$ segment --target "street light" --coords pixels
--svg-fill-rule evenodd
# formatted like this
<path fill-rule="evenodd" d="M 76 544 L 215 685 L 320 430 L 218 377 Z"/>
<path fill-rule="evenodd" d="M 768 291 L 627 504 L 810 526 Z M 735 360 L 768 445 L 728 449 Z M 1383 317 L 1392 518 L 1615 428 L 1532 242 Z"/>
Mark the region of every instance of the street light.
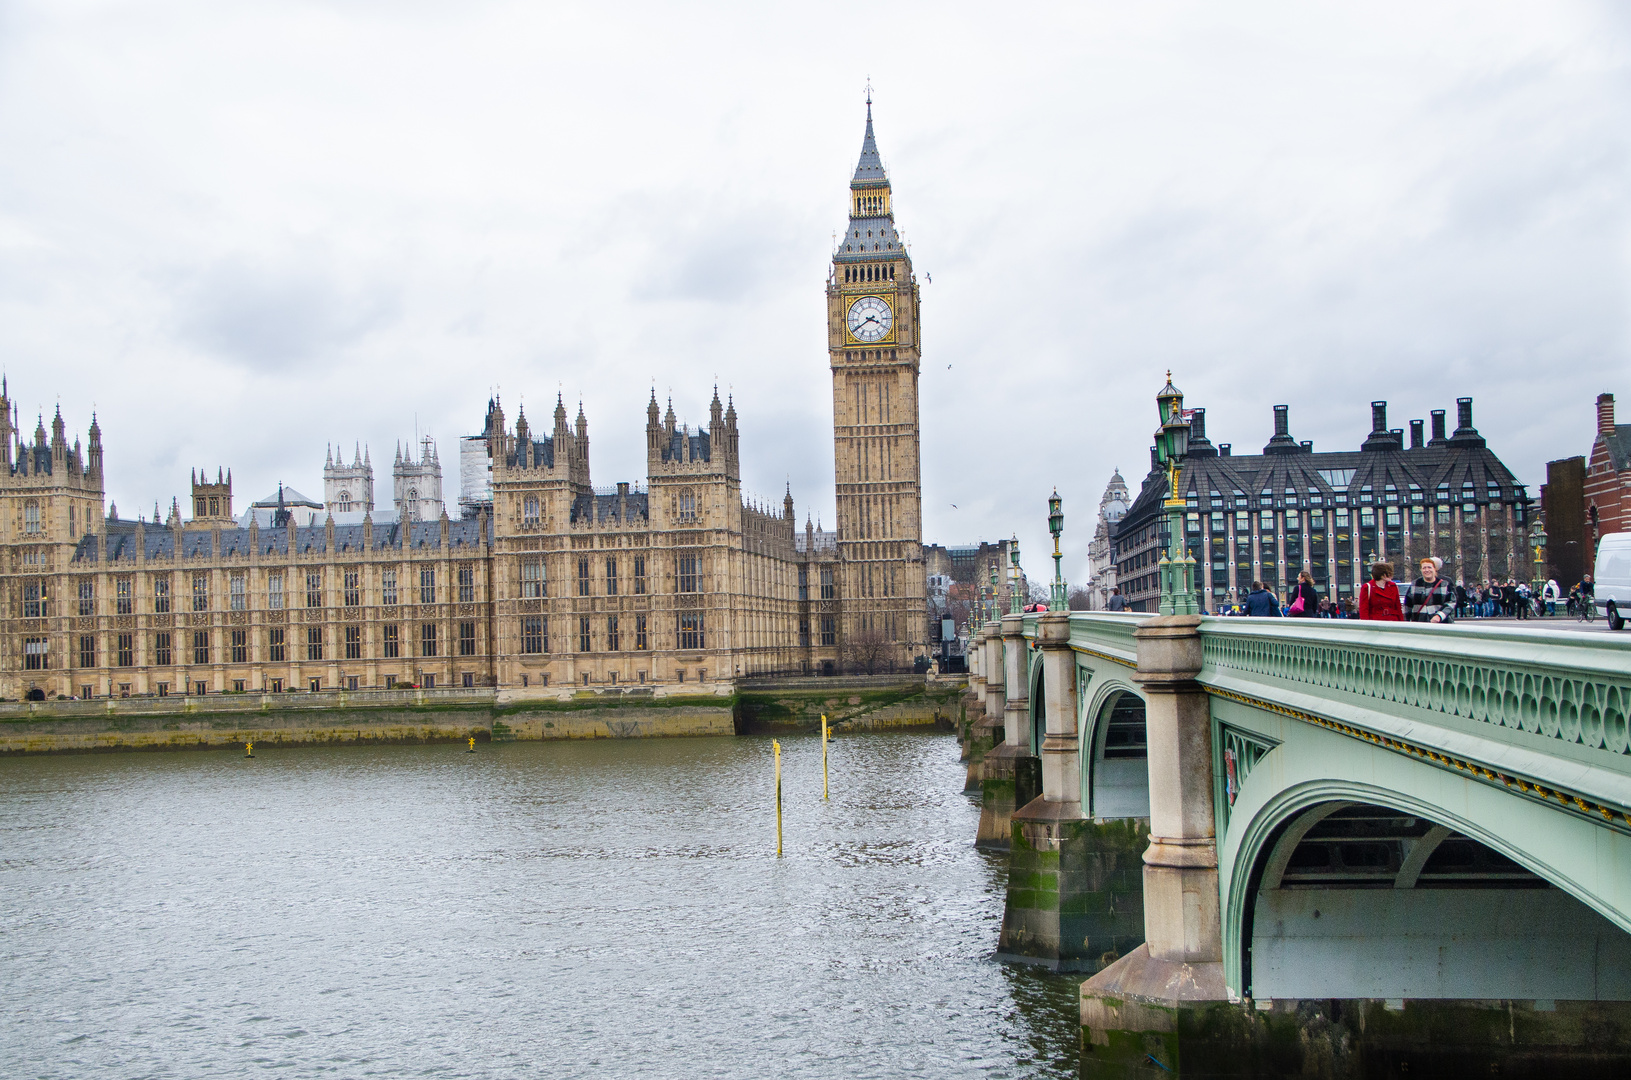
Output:
<path fill-rule="evenodd" d="M 1184 499 L 1179 491 L 1180 468 L 1188 450 L 1190 426 L 1183 409 L 1183 395 L 1172 383 L 1169 370 L 1166 384 L 1156 397 L 1161 425 L 1155 434 L 1158 462 L 1167 467 L 1169 474 L 1169 495 L 1164 504 L 1168 525 L 1168 547 L 1159 564 L 1162 587 L 1159 610 L 1162 615 L 1188 615 L 1198 613 L 1193 584 L 1194 561 L 1187 553 L 1183 528 Z"/>
<path fill-rule="evenodd" d="M 1020 565 L 1020 549 L 1016 533 L 1011 540 L 1010 556 L 1011 568 L 1011 589 L 1010 614 L 1022 614 L 1024 605 L 1020 585 L 1021 576 Z"/>
<path fill-rule="evenodd" d="M 985 614 L 988 619 L 996 614 L 996 595 L 998 586 L 999 574 L 998 563 L 994 562 L 990 565 L 989 582 L 989 594 Z"/>
<path fill-rule="evenodd" d="M 1547 542 L 1547 536 L 1544 530 L 1543 523 L 1537 518 L 1532 525 L 1531 539 L 1533 550 L 1533 559 L 1535 567 L 1535 585 L 1542 590 L 1547 579 L 1545 550 Z"/>
<path fill-rule="evenodd" d="M 1055 547 L 1053 554 L 1055 565 L 1055 575 L 1052 587 L 1050 610 L 1063 610 L 1067 607 L 1066 586 L 1061 573 L 1061 561 L 1060 538 L 1062 533 L 1064 518 L 1062 510 L 1062 501 L 1055 488 L 1049 500 L 1049 530 L 1053 538 Z"/>

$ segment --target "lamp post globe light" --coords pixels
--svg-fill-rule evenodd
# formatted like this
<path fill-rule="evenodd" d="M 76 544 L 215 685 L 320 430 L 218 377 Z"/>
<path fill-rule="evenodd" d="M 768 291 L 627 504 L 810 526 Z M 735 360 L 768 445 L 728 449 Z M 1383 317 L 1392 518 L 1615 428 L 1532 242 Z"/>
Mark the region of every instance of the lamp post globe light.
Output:
<path fill-rule="evenodd" d="M 987 622 L 994 620 L 996 615 L 996 601 L 999 577 L 998 563 L 994 562 L 990 565 L 989 580 L 989 595 L 986 605 Z"/>
<path fill-rule="evenodd" d="M 1022 614 L 1024 606 L 1024 599 L 1021 588 L 1020 549 L 1016 533 L 1011 540 L 1010 556 L 1011 568 L 1010 578 L 1011 586 L 1010 614 Z"/>
<path fill-rule="evenodd" d="M 1060 542 L 1063 526 L 1062 502 L 1056 487 L 1048 501 L 1049 509 L 1049 529 L 1054 541 L 1053 559 L 1055 563 L 1055 571 L 1049 608 L 1053 611 L 1063 610 L 1067 607 L 1066 586 L 1061 573 L 1061 557 Z"/>
<path fill-rule="evenodd" d="M 1159 564 L 1161 587 L 1159 610 L 1161 615 L 1188 615 L 1198 613 L 1194 584 L 1194 560 L 1188 555 L 1183 528 L 1184 499 L 1179 490 L 1181 464 L 1187 453 L 1190 431 L 1190 424 L 1183 408 L 1183 395 L 1172 383 L 1169 370 L 1166 384 L 1156 397 L 1161 424 L 1155 434 L 1158 463 L 1166 467 L 1169 475 L 1169 493 L 1164 505 L 1168 527 L 1167 548 Z"/>

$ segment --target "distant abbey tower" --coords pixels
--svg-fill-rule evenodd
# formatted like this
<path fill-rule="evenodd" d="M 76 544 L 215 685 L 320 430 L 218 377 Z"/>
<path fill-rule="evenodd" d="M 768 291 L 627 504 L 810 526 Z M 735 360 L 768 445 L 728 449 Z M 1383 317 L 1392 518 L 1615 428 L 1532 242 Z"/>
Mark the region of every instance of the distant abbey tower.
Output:
<path fill-rule="evenodd" d="M 894 647 L 894 663 L 906 663 L 927 652 L 926 591 L 922 534 L 918 383 L 920 352 L 919 292 L 906 246 L 895 228 L 891 187 L 875 142 L 869 91 L 864 141 L 851 185 L 848 226 L 835 251 L 827 286 L 829 348 L 833 390 L 838 546 L 843 571 L 844 635 L 875 638 L 880 632 Z"/>

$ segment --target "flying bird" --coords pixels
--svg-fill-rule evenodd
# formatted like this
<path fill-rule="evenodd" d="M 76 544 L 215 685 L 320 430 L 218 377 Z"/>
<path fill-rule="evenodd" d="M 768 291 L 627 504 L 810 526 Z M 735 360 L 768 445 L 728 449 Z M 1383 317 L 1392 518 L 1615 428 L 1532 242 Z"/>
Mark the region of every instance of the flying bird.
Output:
<path fill-rule="evenodd" d="M 958 508 L 956 504 L 950 504 L 954 509 Z"/>
<path fill-rule="evenodd" d="M 926 273 L 926 277 L 927 283 L 932 284 L 932 274 Z"/>

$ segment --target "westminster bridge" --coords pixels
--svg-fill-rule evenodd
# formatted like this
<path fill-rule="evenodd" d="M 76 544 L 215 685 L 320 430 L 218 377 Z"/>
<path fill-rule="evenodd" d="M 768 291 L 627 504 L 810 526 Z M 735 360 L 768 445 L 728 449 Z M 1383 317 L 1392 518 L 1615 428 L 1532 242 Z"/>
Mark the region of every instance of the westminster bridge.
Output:
<path fill-rule="evenodd" d="M 1611 635 L 1464 626 L 1062 612 L 1004 617 L 975 636 L 968 712 L 969 788 L 983 793 L 980 844 L 1010 850 L 1009 887 L 999 955 L 1093 975 L 1082 984 L 1083 1068 L 1107 1075 L 1550 1075 L 1624 1075 L 1631 1062 L 1631 646 Z"/>

